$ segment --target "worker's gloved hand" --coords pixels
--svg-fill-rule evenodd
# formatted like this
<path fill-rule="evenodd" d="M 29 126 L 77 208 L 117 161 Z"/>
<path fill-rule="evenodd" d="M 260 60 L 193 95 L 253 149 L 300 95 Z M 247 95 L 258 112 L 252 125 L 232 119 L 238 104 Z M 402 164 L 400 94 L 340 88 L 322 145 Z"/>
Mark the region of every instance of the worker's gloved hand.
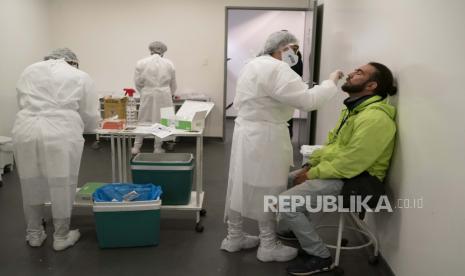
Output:
<path fill-rule="evenodd" d="M 336 86 L 338 82 L 344 75 L 343 72 L 340 70 L 336 70 L 329 75 L 329 80 L 332 80 L 335 84 Z"/>

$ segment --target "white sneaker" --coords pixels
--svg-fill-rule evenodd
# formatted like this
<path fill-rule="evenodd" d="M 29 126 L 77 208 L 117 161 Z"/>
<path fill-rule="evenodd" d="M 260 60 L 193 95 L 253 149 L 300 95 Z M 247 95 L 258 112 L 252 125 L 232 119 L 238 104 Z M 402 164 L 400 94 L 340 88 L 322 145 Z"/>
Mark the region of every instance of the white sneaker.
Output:
<path fill-rule="evenodd" d="M 132 147 L 131 149 L 131 153 L 134 155 L 138 154 L 139 152 L 140 154 L 140 148 L 136 147 Z"/>
<path fill-rule="evenodd" d="M 53 246 L 54 250 L 59 251 L 61 251 L 67 249 L 67 248 L 72 246 L 78 241 L 80 237 L 80 233 L 78 229 L 74 229 L 76 230 L 70 230 L 66 238 L 62 240 L 63 239 L 54 239 Z"/>
<path fill-rule="evenodd" d="M 257 257 L 260 261 L 265 262 L 270 262 L 274 261 L 281 262 L 285 262 L 289 261 L 293 259 L 297 256 L 298 252 L 299 251 L 295 248 L 283 245 L 281 242 L 277 241 L 275 244 L 270 247 L 267 247 L 260 245 L 257 252 Z"/>
<path fill-rule="evenodd" d="M 39 232 L 30 233 L 26 235 L 26 240 L 30 247 L 38 247 L 42 246 L 43 242 L 46 240 L 47 236 L 45 232 L 43 230 Z"/>
<path fill-rule="evenodd" d="M 248 249 L 253 248 L 259 245 L 259 238 L 256 236 L 252 236 L 245 233 L 244 232 L 244 236 L 241 238 L 235 238 L 231 239 L 227 236 L 222 242 L 220 249 L 230 252 L 235 252 L 239 251 L 243 249 Z"/>

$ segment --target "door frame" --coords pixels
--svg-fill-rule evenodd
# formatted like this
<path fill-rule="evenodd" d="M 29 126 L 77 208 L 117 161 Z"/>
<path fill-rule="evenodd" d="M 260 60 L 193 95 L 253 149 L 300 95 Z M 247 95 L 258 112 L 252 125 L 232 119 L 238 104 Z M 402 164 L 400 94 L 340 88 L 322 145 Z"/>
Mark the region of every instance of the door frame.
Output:
<path fill-rule="evenodd" d="M 306 11 L 304 12 L 313 11 L 314 4 L 312 3 L 317 1 L 315 0 L 309 0 L 309 4 L 308 8 L 277 7 L 273 7 L 237 6 L 225 6 L 225 22 L 224 53 L 224 58 L 223 95 L 223 140 L 227 137 L 225 136 L 226 128 L 226 123 L 227 89 L 227 63 L 228 59 L 227 55 L 228 51 L 228 10 L 254 10 L 277 11 Z M 309 62 L 310 69 L 309 73 L 309 80 L 311 81 L 313 78 L 313 70 L 312 72 L 313 63 Z M 312 40 L 314 39 L 314 35 L 313 26 L 312 27 Z M 310 58 L 312 58 L 313 45 L 311 47 L 311 51 Z"/>
<path fill-rule="evenodd" d="M 320 82 L 321 55 L 322 34 L 323 26 L 324 7 L 324 3 L 316 5 L 314 15 L 317 19 L 314 21 L 315 37 L 315 43 L 313 66 L 314 71 L 313 78 L 313 84 L 321 83 Z M 309 126 L 309 145 L 316 145 L 317 118 L 318 112 L 317 110 L 309 112 L 311 113 L 310 117 Z"/>

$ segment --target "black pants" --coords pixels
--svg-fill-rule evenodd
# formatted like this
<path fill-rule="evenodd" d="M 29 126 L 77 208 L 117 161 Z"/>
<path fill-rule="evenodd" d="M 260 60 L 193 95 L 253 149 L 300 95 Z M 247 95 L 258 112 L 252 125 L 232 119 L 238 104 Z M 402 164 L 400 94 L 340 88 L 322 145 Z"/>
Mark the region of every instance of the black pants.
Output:
<path fill-rule="evenodd" d="M 385 193 L 384 183 L 380 181 L 377 177 L 371 175 L 365 171 L 359 175 L 349 179 L 343 179 L 344 183 L 341 193 L 343 197 L 344 201 L 344 207 L 348 208 L 350 205 L 350 196 L 360 196 L 363 198 L 370 195 L 372 197 L 367 205 L 371 208 L 375 208 L 381 195 L 384 195 Z"/>

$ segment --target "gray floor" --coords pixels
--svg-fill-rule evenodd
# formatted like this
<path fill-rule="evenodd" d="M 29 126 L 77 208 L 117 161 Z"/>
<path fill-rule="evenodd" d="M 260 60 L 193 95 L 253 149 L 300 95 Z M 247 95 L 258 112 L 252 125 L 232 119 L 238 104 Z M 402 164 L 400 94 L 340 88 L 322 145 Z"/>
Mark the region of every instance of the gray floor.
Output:
<path fill-rule="evenodd" d="M 285 271 L 286 263 L 261 263 L 256 258 L 256 249 L 237 253 L 229 253 L 218 250 L 219 246 L 226 233 L 223 217 L 224 204 L 231 138 L 233 123 L 228 121 L 227 130 L 227 138 L 224 142 L 209 140 L 205 142 L 205 154 L 204 167 L 207 216 L 202 220 L 206 230 L 201 234 L 194 231 L 194 214 L 162 213 L 161 232 L 161 243 L 155 247 L 116 249 L 99 249 L 94 224 L 94 219 L 89 210 L 76 210 L 72 220 L 73 226 L 79 228 L 82 234 L 81 240 L 72 249 L 57 253 L 51 249 L 51 227 L 46 228 L 49 236 L 42 248 L 31 248 L 24 242 L 24 233 L 25 225 L 23 217 L 20 187 L 16 171 L 4 175 L 4 185 L 0 190 L 0 216 L 2 220 L 0 231 L 0 275 L 107 275 L 111 276 L 120 275 L 286 275 Z M 80 185 L 89 181 L 111 181 L 109 148 L 108 143 L 102 143 L 102 148 L 98 150 L 91 149 L 92 136 L 87 142 L 83 156 L 79 181 Z M 367 263 L 368 252 L 361 250 L 343 253 L 341 263 L 346 275 L 369 276 L 390 275 L 385 265 L 371 266 Z M 188 140 L 176 145 L 177 152 L 193 151 L 194 147 Z M 249 233 L 257 234 L 256 222 L 246 220 L 245 227 Z M 334 239 L 335 232 L 324 232 L 324 238 Z M 356 242 L 357 238 L 348 236 L 351 242 Z M 332 275 L 331 272 L 320 275 Z"/>

